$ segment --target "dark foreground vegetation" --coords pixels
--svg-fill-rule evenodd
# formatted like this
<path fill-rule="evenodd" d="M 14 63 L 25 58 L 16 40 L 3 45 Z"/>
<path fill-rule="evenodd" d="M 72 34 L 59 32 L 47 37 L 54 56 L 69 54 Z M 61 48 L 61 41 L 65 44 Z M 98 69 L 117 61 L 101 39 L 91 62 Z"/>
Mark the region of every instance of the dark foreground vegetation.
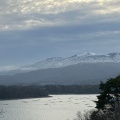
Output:
<path fill-rule="evenodd" d="M 96 85 L 43 85 L 45 86 L 41 85 L 43 86 L 0 86 L 0 99 L 11 99 L 28 98 L 33 98 L 44 97 L 48 97 L 50 93 L 51 94 L 98 94 L 99 92 L 99 87 Z"/>
<path fill-rule="evenodd" d="M 73 120 L 118 120 L 120 119 L 115 119 L 115 116 L 113 112 L 109 111 L 110 112 L 105 112 L 101 110 L 95 110 L 97 111 L 92 110 L 88 112 L 85 112 L 83 115 L 81 112 L 77 112 L 76 118 Z"/>
<path fill-rule="evenodd" d="M 82 115 L 79 111 L 77 114 L 77 118 L 73 120 L 120 120 L 120 75 L 115 78 L 112 78 L 108 79 L 105 83 L 101 82 L 99 87 L 100 91 L 100 95 L 96 96 L 98 97 L 98 101 L 94 101 L 96 102 L 96 106 L 97 110 L 93 111 L 86 112 L 86 113 Z"/>

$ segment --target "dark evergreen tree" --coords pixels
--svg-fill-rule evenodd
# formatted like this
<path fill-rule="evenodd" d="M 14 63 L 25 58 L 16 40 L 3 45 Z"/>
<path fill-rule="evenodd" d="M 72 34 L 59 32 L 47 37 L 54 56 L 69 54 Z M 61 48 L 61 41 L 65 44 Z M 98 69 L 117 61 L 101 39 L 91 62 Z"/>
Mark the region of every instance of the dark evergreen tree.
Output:
<path fill-rule="evenodd" d="M 105 109 L 109 110 L 108 109 L 113 111 L 115 110 L 115 106 L 114 101 L 119 99 L 120 95 L 120 75 L 115 78 L 111 78 L 106 81 L 106 83 L 101 82 L 100 85 L 99 89 L 101 90 L 100 95 L 96 97 L 98 97 L 98 101 L 96 101 L 96 108 L 105 110 Z"/>

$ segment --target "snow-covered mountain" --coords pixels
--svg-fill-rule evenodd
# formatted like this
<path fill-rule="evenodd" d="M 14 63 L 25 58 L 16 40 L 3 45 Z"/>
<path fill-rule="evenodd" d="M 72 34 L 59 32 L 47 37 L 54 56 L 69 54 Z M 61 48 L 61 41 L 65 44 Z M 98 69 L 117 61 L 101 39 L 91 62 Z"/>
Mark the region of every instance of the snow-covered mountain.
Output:
<path fill-rule="evenodd" d="M 80 53 L 66 58 L 56 57 L 47 59 L 43 61 L 38 62 L 34 64 L 28 65 L 25 66 L 20 68 L 22 70 L 20 71 L 18 70 L 10 71 L 9 74 L 0 75 L 0 85 L 18 85 L 23 84 L 21 85 L 41 84 L 39 85 L 48 84 L 61 84 L 66 85 L 66 84 L 70 85 L 75 84 L 99 84 L 101 80 L 102 81 L 105 81 L 110 78 L 115 77 L 120 74 L 120 53 L 111 53 L 104 55 L 97 55 L 93 53 Z"/>
<path fill-rule="evenodd" d="M 90 53 L 91 52 L 87 53 L 81 53 L 73 55 L 69 57 L 64 58 L 60 57 L 55 57 L 49 58 L 45 60 L 39 62 L 33 63 L 35 64 L 25 65 L 21 67 L 17 67 L 17 68 L 13 70 L 3 71 L 0 72 L 0 75 L 10 75 L 14 74 L 27 72 L 36 70 L 41 69 L 56 68 L 60 68 L 68 66 L 77 64 L 82 63 L 109 63 L 111 62 L 116 63 L 120 62 L 120 53 L 118 52 L 114 53 L 110 53 L 103 55 L 99 55 L 94 53 Z"/>
<path fill-rule="evenodd" d="M 118 53 L 111 53 L 103 55 L 98 55 L 94 53 L 82 53 L 76 54 L 72 56 L 65 58 L 59 57 L 55 57 L 51 58 L 38 62 L 34 64 L 28 65 L 21 67 L 21 69 L 30 70 L 43 69 L 52 68 L 56 68 L 63 67 L 76 64 L 81 63 L 97 63 L 101 62 L 99 63 L 103 62 L 101 63 L 105 62 L 103 63 L 108 62 L 120 62 L 120 53 L 116 52 Z"/>

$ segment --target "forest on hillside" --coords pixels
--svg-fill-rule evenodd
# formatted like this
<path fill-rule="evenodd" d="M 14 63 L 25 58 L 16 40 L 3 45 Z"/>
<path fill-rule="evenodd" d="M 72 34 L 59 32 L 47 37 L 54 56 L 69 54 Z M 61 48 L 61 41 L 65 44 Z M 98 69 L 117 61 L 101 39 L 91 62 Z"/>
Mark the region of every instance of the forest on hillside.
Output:
<path fill-rule="evenodd" d="M 99 86 L 95 85 L 51 85 L 35 86 L 18 86 L 14 85 L 12 86 L 0 86 L 0 99 L 13 99 L 28 98 L 32 98 L 47 97 L 51 94 L 98 94 L 99 92 Z"/>

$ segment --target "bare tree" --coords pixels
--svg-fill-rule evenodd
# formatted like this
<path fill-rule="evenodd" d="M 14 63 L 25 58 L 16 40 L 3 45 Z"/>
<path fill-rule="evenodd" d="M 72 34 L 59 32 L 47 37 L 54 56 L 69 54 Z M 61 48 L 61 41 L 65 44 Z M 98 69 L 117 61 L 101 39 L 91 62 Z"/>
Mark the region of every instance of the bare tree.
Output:
<path fill-rule="evenodd" d="M 99 110 L 92 110 L 87 112 L 86 111 L 83 115 L 81 112 L 77 112 L 77 118 L 73 119 L 76 120 L 115 120 L 115 117 L 113 112 L 109 111 L 103 112 L 105 111 Z"/>

